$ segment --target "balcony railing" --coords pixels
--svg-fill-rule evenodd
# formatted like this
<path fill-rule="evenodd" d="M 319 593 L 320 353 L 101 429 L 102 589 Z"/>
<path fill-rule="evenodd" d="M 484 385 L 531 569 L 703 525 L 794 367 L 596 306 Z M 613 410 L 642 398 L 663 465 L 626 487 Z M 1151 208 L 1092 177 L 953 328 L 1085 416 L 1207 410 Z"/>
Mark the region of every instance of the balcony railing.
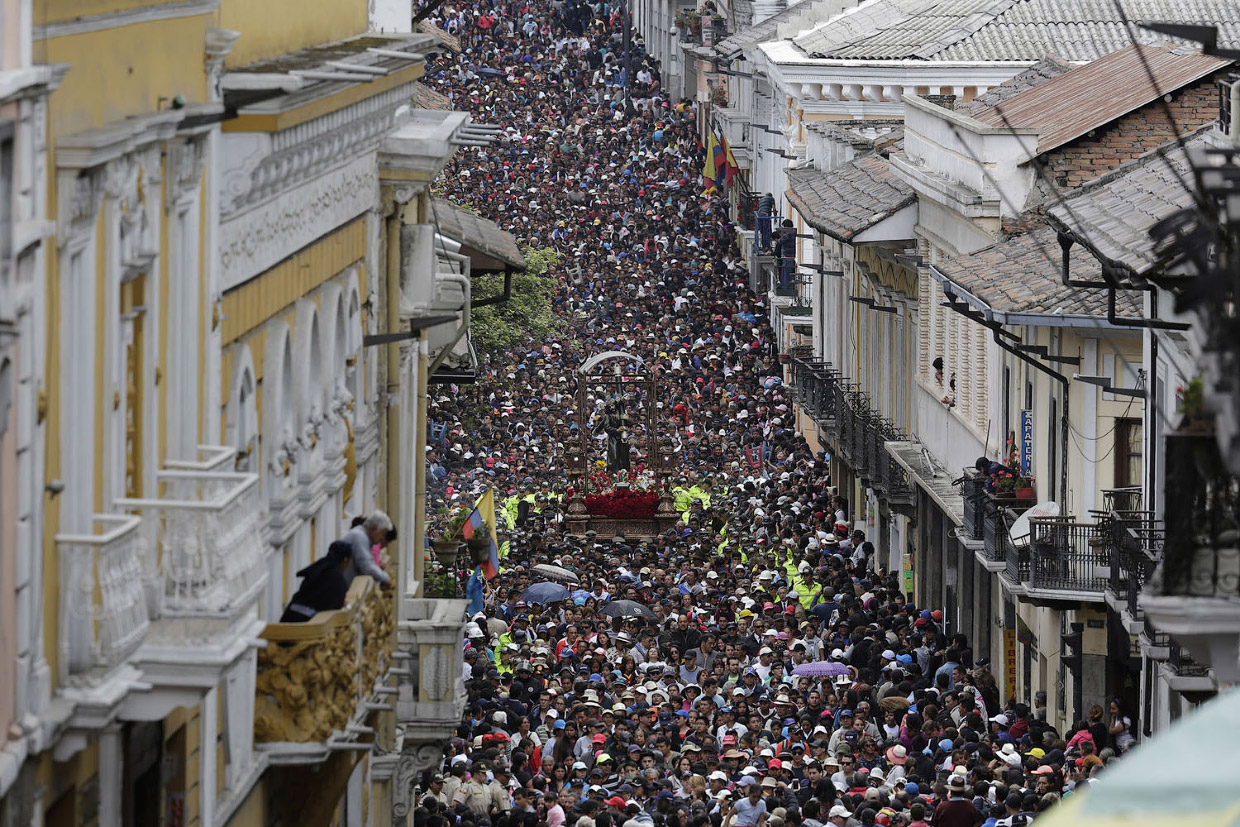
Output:
<path fill-rule="evenodd" d="M 152 580 L 160 614 L 171 616 L 227 616 L 255 599 L 267 582 L 266 550 L 261 531 L 257 475 L 231 472 L 166 470 L 157 475 L 163 497 L 152 499 L 118 499 L 117 507 L 142 514 L 152 535 L 144 567 L 147 577 Z"/>
<path fill-rule="evenodd" d="M 974 540 L 984 539 L 986 507 L 987 502 L 984 489 L 984 478 L 981 473 L 974 468 L 966 468 L 963 473 L 961 483 L 964 524 L 964 528 Z"/>
<path fill-rule="evenodd" d="M 1143 509 L 1144 501 L 1143 489 L 1138 486 L 1131 487 L 1102 490 L 1103 502 L 1103 511 L 1108 512 L 1136 512 Z"/>
<path fill-rule="evenodd" d="M 1194 659 L 1175 639 L 1171 638 L 1168 642 L 1168 664 L 1178 677 L 1208 677 L 1210 672 L 1209 666 L 1197 663 Z"/>
<path fill-rule="evenodd" d="M 124 662 L 140 645 L 150 625 L 149 615 L 143 587 L 142 551 L 139 518 L 131 515 L 94 515 L 92 534 L 57 534 L 61 589 L 60 610 L 60 658 L 71 685 L 88 680 L 91 674 L 102 674 Z"/>
<path fill-rule="evenodd" d="M 1109 548 L 1097 524 L 1076 522 L 1073 516 L 1031 519 L 1029 566 L 1029 588 L 1040 591 L 1062 591 L 1103 593 L 1110 579 L 1111 562 Z"/>
<path fill-rule="evenodd" d="M 793 381 L 803 411 L 821 425 L 827 420 L 834 419 L 834 385 L 838 377 L 827 362 L 813 361 L 807 358 L 798 358 L 794 355 L 792 362 Z"/>
<path fill-rule="evenodd" d="M 393 593 L 380 590 L 369 576 L 360 576 L 353 579 L 343 609 L 318 613 L 306 623 L 269 623 L 261 637 L 270 644 L 258 653 L 254 723 L 254 740 L 259 743 L 282 742 L 300 743 L 325 742 L 347 738 L 351 726 L 370 713 L 365 705 L 376 695 L 377 684 L 391 666 L 396 643 Z"/>
<path fill-rule="evenodd" d="M 914 488 L 904 469 L 886 450 L 885 442 L 902 442 L 907 440 L 907 435 L 898 430 L 891 421 L 883 420 L 880 427 L 876 430 L 875 445 L 877 461 L 881 470 L 881 486 L 889 502 L 894 505 L 914 505 L 916 500 Z"/>
<path fill-rule="evenodd" d="M 1219 454 L 1215 435 L 1211 433 L 1176 433 L 1166 437 L 1166 537 L 1160 593 L 1165 595 L 1207 598 L 1240 599 L 1240 480 L 1229 474 Z"/>
<path fill-rule="evenodd" d="M 1111 551 L 1111 564 L 1108 588 L 1126 607 L 1129 617 L 1135 620 L 1140 619 L 1139 595 L 1152 575 L 1155 568 L 1162 558 L 1165 533 L 1161 521 L 1156 520 L 1152 512 L 1138 511 L 1110 511 L 1100 517 L 1100 527 Z"/>

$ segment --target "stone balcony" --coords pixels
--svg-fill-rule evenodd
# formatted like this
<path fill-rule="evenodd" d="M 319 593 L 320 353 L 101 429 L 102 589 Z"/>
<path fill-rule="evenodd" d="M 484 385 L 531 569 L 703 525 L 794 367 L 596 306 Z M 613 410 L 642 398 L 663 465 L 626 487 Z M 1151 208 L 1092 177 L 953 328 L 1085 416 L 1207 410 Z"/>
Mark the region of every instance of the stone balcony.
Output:
<path fill-rule="evenodd" d="M 76 534 L 57 534 L 60 592 L 58 655 L 62 673 L 58 694 L 73 705 L 68 724 L 78 737 L 66 738 L 61 754 L 63 758 L 85 745 L 85 733 L 109 725 L 132 692 L 149 689 L 130 659 L 145 640 L 151 624 L 143 582 L 142 520 L 132 515 L 94 515 L 90 533 Z"/>
<path fill-rule="evenodd" d="M 420 772 L 437 767 L 442 759 L 445 743 L 454 736 L 464 714 L 467 700 L 463 671 L 463 638 L 467 600 L 405 597 L 402 602 L 398 634 L 398 655 L 404 662 L 398 671 L 397 720 L 402 730 L 398 753 L 393 759 L 393 815 L 398 819 L 406 819 L 412 808 L 412 786 Z"/>
<path fill-rule="evenodd" d="M 269 623 L 260 636 L 268 645 L 258 653 L 253 724 L 255 742 L 273 764 L 304 764 L 325 760 L 333 751 L 369 749 L 375 727 L 367 725 L 373 713 L 392 708 L 383 701 L 390 692 L 386 685 L 394 660 L 396 640 L 394 600 L 390 592 L 382 591 L 370 577 L 358 576 L 351 585 L 343 609 L 319 613 L 305 623 Z"/>
<path fill-rule="evenodd" d="M 180 705 L 194 705 L 244 659 L 251 660 L 263 625 L 259 612 L 268 577 L 267 561 L 268 547 L 264 540 L 258 475 L 219 469 L 235 467 L 232 449 L 202 447 L 199 460 L 170 463 L 156 475 L 156 498 L 116 500 L 116 508 L 140 518 L 143 554 L 141 579 L 151 620 L 147 635 L 130 659 L 153 689 L 145 694 L 143 709 L 128 710 L 133 719 L 143 720 Z"/>

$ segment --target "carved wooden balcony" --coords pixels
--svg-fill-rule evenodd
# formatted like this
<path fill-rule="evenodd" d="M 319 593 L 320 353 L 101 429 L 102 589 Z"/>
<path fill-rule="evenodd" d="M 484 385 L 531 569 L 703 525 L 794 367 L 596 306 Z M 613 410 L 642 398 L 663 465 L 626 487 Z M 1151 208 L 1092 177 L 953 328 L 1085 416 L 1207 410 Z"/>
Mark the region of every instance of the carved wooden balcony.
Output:
<path fill-rule="evenodd" d="M 355 740 L 372 705 L 384 696 L 381 680 L 392 666 L 396 640 L 393 596 L 382 590 L 366 575 L 354 578 L 343 609 L 318 613 L 306 623 L 269 623 L 261 636 L 268 645 L 258 653 L 254 717 L 254 739 L 256 743 L 322 744 L 326 750 L 337 744 Z"/>

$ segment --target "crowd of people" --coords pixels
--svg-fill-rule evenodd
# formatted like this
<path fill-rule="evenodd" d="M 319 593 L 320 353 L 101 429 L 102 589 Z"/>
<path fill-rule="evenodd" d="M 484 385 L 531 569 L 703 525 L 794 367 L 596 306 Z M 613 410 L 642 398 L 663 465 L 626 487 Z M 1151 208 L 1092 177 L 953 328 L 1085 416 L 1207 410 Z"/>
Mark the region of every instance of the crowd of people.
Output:
<path fill-rule="evenodd" d="M 950 634 L 939 608 L 912 605 L 885 553 L 856 528 L 849 502 L 831 486 L 828 462 L 798 435 L 762 298 L 751 292 L 725 198 L 701 186 L 702 151 L 695 105 L 671 102 L 659 86 L 660 68 L 633 35 L 626 72 L 620 6 L 565 0 L 445 4 L 433 20 L 462 46 L 433 59 L 424 81 L 480 121 L 505 128 L 496 144 L 460 153 L 445 175 L 444 195 L 469 204 L 529 245 L 555 248 L 563 257 L 547 279 L 563 334 L 517 352 L 485 354 L 478 383 L 432 399 L 429 418 L 442 426 L 429 452 L 433 505 L 472 500 L 489 487 L 522 503 L 499 573 L 475 599 L 463 646 L 469 709 L 438 770 L 421 779 L 416 820 L 431 827 L 821 827 L 1022 825 L 1089 779 L 1127 744 L 1123 723 L 1108 727 L 1103 713 L 1062 734 L 1026 704 L 1002 701 L 994 678 L 962 634 Z M 610 349 L 639 355 L 658 375 L 658 431 L 673 448 L 681 520 L 661 536 L 642 539 L 569 534 L 564 505 L 569 456 L 612 401 L 605 387 L 578 396 L 576 369 L 590 356 Z M 580 581 L 552 602 L 531 596 L 542 564 L 569 569 Z M 604 455 L 602 432 L 586 438 L 595 458 Z M 650 461 L 639 444 L 631 458 L 635 471 Z"/>

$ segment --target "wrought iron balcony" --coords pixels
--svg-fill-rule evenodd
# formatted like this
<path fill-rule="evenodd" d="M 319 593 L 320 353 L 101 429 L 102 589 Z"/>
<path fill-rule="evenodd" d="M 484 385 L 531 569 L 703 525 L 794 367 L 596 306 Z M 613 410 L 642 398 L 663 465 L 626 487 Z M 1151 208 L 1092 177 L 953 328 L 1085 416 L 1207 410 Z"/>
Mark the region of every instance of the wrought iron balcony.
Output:
<path fill-rule="evenodd" d="M 1165 449 L 1167 501 L 1165 555 L 1158 589 L 1162 595 L 1240 600 L 1240 481 L 1228 472 L 1219 455 L 1214 434 L 1182 433 L 1167 436 Z"/>
<path fill-rule="evenodd" d="M 1110 489 L 1102 489 L 1103 503 L 1103 512 L 1114 513 L 1120 512 L 1125 513 L 1142 511 L 1144 504 L 1144 490 L 1140 486 Z"/>
<path fill-rule="evenodd" d="M 1181 644 L 1172 637 L 1168 642 L 1168 665 L 1177 677 L 1209 677 L 1210 669 L 1208 665 L 1197 663 L 1191 654 L 1183 648 Z"/>
<path fill-rule="evenodd" d="M 828 362 L 814 361 L 807 358 L 798 358 L 794 356 L 792 363 L 793 381 L 802 410 L 810 416 L 821 427 L 826 426 L 826 421 L 834 419 L 834 385 L 838 378 Z"/>
<path fill-rule="evenodd" d="M 142 642 L 151 625 L 143 585 L 141 518 L 130 515 L 94 515 L 91 534 L 57 534 L 61 589 L 59 632 L 60 663 L 70 686 L 87 685 L 124 663 Z"/>
<path fill-rule="evenodd" d="M 322 744 L 326 750 L 349 747 L 341 745 L 356 741 L 365 720 L 388 693 L 382 683 L 392 665 L 397 638 L 393 593 L 380 590 L 370 577 L 360 575 L 352 581 L 343 609 L 316 613 L 307 623 L 269 623 L 261 636 L 269 644 L 258 652 L 254 722 L 255 743 Z M 306 755 L 299 751 L 295 753 L 303 761 Z"/>
<path fill-rule="evenodd" d="M 1162 558 L 1165 533 L 1161 522 L 1151 512 L 1139 511 L 1110 511 L 1101 515 L 1099 526 L 1111 550 L 1111 564 L 1108 588 L 1108 600 L 1114 608 L 1122 609 L 1133 622 L 1142 620 L 1138 597 Z"/>
<path fill-rule="evenodd" d="M 963 473 L 961 482 L 964 523 L 963 527 L 974 540 L 980 540 L 984 538 L 987 501 L 985 496 L 983 475 L 976 468 L 966 468 Z"/>
<path fill-rule="evenodd" d="M 889 503 L 894 506 L 913 506 L 916 502 L 915 490 L 904 468 L 886 451 L 885 442 L 904 442 L 909 438 L 887 420 L 882 420 L 881 425 L 875 432 L 875 448 L 876 462 L 881 469 L 880 480 L 881 487 Z"/>
<path fill-rule="evenodd" d="M 1031 519 L 1028 592 L 1037 595 L 1052 592 L 1068 592 L 1092 594 L 1100 600 L 1110 579 L 1111 560 L 1110 549 L 1097 524 L 1079 522 L 1069 517 L 1037 518 Z"/>

